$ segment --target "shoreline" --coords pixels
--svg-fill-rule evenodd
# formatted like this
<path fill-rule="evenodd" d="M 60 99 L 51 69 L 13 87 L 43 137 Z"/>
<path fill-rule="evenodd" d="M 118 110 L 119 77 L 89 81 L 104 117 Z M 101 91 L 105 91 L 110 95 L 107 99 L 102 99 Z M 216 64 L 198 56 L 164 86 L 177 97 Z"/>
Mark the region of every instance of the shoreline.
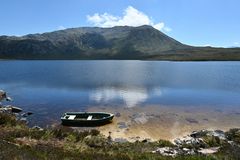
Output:
<path fill-rule="evenodd" d="M 151 105 L 153 106 L 128 108 L 90 107 L 87 111 L 93 111 L 102 110 L 108 112 L 114 113 L 115 115 L 113 122 L 104 126 L 96 127 L 104 136 L 109 136 L 109 132 L 111 132 L 111 136 L 115 139 L 121 141 L 128 141 L 133 142 L 137 140 L 141 140 L 148 139 L 155 141 L 161 139 L 172 141 L 177 138 L 182 137 L 189 134 L 194 131 L 206 129 L 209 130 L 215 130 L 219 129 L 225 131 L 226 131 L 232 128 L 240 128 L 240 119 L 239 112 L 233 111 L 234 110 L 223 111 L 212 109 L 187 108 L 181 107 L 157 106 Z"/>
<path fill-rule="evenodd" d="M 105 136 L 99 131 L 95 129 L 82 131 L 75 130 L 70 127 L 58 126 L 44 129 L 36 126 L 31 128 L 24 123 L 16 119 L 14 115 L 7 113 L 0 113 L 0 127 L 1 131 L 0 135 L 1 158 L 6 159 L 60 159 L 64 158 L 68 159 L 77 159 L 76 157 L 82 157 L 82 159 L 94 159 L 97 157 L 108 160 L 113 159 L 153 159 L 175 159 L 180 160 L 199 159 L 199 160 L 206 159 L 222 159 L 227 156 L 233 159 L 239 158 L 240 144 L 239 137 L 240 139 L 240 128 L 232 129 L 226 132 L 219 130 L 211 131 L 207 130 L 203 130 L 196 132 L 192 132 L 192 134 L 181 138 L 176 139 L 172 142 L 165 140 L 152 141 L 147 139 L 141 140 L 139 139 L 134 142 L 126 141 L 115 141 L 111 136 L 107 137 Z"/>
<path fill-rule="evenodd" d="M 203 60 L 199 59 L 200 60 L 196 59 L 188 60 L 189 59 L 183 60 L 179 60 L 163 59 L 17 59 L 11 58 L 13 59 L 0 59 L 0 61 L 142 61 L 159 62 L 239 62 L 240 60 L 240 59 L 225 59 L 227 60 L 221 59 L 211 59 L 207 60 L 201 59 Z"/>

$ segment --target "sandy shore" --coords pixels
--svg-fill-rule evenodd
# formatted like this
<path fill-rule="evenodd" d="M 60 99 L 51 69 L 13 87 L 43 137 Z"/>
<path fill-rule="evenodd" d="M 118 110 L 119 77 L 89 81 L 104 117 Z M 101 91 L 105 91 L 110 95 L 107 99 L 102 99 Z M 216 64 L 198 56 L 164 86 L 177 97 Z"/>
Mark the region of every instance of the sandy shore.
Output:
<path fill-rule="evenodd" d="M 155 140 L 164 139 L 171 140 L 188 134 L 195 130 L 208 129 L 216 129 L 227 130 L 236 127 L 240 127 L 240 112 L 235 110 L 227 110 L 211 109 L 211 107 L 205 107 L 201 109 L 195 107 L 191 108 L 192 107 L 183 108 L 185 107 L 148 106 L 128 108 L 114 107 L 90 107 L 88 111 L 102 111 L 114 113 L 115 115 L 113 123 L 98 128 L 104 135 L 108 136 L 110 131 L 113 139 L 120 141 L 126 140 L 131 141 L 147 139 Z"/>

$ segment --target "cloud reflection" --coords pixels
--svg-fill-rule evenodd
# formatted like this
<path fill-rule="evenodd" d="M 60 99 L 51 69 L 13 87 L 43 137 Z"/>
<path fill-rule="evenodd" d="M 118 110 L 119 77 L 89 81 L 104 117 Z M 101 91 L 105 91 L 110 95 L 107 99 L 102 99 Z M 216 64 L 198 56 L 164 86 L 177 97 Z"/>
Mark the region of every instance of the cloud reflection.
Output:
<path fill-rule="evenodd" d="M 98 89 L 90 94 L 90 99 L 95 101 L 99 103 L 100 102 L 107 102 L 113 100 L 119 99 L 123 100 L 126 105 L 126 107 L 130 108 L 134 107 L 139 104 L 146 101 L 148 97 L 148 94 L 146 90 L 144 89 L 128 89 L 110 88 L 102 88 Z"/>

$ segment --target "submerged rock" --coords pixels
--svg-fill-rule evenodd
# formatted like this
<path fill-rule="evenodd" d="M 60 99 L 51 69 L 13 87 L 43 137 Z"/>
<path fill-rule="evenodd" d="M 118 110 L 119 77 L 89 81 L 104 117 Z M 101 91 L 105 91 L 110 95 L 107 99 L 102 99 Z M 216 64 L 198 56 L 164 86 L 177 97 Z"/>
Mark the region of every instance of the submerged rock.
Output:
<path fill-rule="evenodd" d="M 116 117 L 120 117 L 121 115 L 118 111 L 115 115 Z"/>
<path fill-rule="evenodd" d="M 128 127 L 126 123 L 124 122 L 119 122 L 117 123 L 118 127 L 118 128 L 123 129 Z"/>
<path fill-rule="evenodd" d="M 133 114 L 131 117 L 133 122 L 137 123 L 138 124 L 143 124 L 147 123 L 149 119 L 154 118 L 153 116 L 145 114 L 146 113 L 136 113 L 138 114 Z"/>
<path fill-rule="evenodd" d="M 198 121 L 192 118 L 186 118 L 185 120 L 189 122 L 190 123 L 200 123 Z"/>

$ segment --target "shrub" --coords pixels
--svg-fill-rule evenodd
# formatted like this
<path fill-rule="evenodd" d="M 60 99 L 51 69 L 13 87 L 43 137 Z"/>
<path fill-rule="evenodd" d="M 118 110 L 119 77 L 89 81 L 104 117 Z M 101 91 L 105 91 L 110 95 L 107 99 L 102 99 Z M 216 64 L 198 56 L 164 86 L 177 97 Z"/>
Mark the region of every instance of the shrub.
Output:
<path fill-rule="evenodd" d="M 90 133 L 92 136 L 96 136 L 100 134 L 100 131 L 96 129 L 92 129 L 90 132 Z"/>
<path fill-rule="evenodd" d="M 51 132 L 54 138 L 56 138 L 60 140 L 61 140 L 68 136 L 69 132 L 70 133 L 75 131 L 73 129 L 69 127 L 59 126 L 59 127 L 52 129 Z"/>
<path fill-rule="evenodd" d="M 33 129 L 29 129 L 29 135 L 31 138 L 39 140 L 40 139 L 46 134 L 46 130 L 41 130 Z"/>
<path fill-rule="evenodd" d="M 227 133 L 226 131 L 226 136 L 228 140 L 233 141 L 239 144 L 240 144 L 240 129 L 238 128 L 233 128 L 235 129 L 230 129 Z"/>
<path fill-rule="evenodd" d="M 86 137 L 84 140 L 84 141 L 89 147 L 98 148 L 102 147 L 103 149 L 107 144 L 107 143 L 106 139 L 100 136 L 93 136 L 89 137 Z"/>
<path fill-rule="evenodd" d="M 161 140 L 161 138 L 158 142 L 158 146 L 161 147 L 174 147 L 174 144 L 169 141 L 165 140 Z"/>
<path fill-rule="evenodd" d="M 0 113 L 0 125 L 7 126 L 5 125 L 15 126 L 17 123 L 16 117 L 13 115 L 8 114 L 4 113 Z"/>
<path fill-rule="evenodd" d="M 203 138 L 204 142 L 210 147 L 214 147 L 219 146 L 221 145 L 221 141 L 219 137 L 213 136 L 207 136 Z"/>

